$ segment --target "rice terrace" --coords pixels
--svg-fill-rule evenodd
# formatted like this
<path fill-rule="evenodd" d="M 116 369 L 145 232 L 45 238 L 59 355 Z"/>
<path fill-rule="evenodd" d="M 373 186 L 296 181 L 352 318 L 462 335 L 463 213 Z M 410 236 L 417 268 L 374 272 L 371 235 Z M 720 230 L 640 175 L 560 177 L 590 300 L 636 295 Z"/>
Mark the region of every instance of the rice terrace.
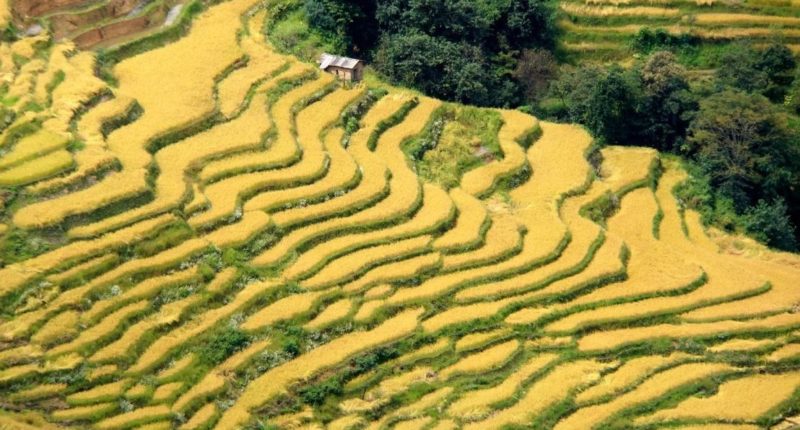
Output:
<path fill-rule="evenodd" d="M 468 107 L 368 77 L 360 83 L 343 82 L 314 63 L 275 48 L 268 37 L 271 10 L 258 0 L 224 0 L 214 4 L 114 3 L 59 2 L 56 9 L 36 12 L 37 2 L 3 5 L 5 24 L 23 14 L 61 18 L 0 45 L 2 100 L 0 143 L 0 417 L 1 429 L 470 429 L 525 428 L 563 430 L 612 429 L 750 430 L 800 428 L 800 257 L 711 226 L 675 192 L 690 178 L 679 158 L 642 146 L 600 145 L 582 125 L 545 120 L 517 109 Z M 443 148 L 455 148 L 474 118 L 488 118 L 472 165 L 454 164 Z M 608 6 L 569 1 L 560 7 L 600 23 Z M 671 10 L 671 2 L 655 2 L 642 15 Z"/>

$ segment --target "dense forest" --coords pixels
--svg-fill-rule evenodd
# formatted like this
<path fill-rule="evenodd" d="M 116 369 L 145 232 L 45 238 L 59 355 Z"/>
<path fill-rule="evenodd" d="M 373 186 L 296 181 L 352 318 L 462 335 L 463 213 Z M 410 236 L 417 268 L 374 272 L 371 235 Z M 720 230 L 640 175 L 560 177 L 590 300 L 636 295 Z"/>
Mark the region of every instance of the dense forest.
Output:
<path fill-rule="evenodd" d="M 520 81 L 514 76 L 520 58 L 525 49 L 538 48 L 554 49 L 555 43 L 552 3 L 541 0 L 326 0 L 305 0 L 305 10 L 309 24 L 342 53 L 356 55 L 368 59 L 380 73 L 393 82 L 418 89 L 432 96 L 476 105 L 515 106 L 524 102 Z"/>
<path fill-rule="evenodd" d="M 707 222 L 730 231 L 744 231 L 768 245 L 785 250 L 797 250 L 800 219 L 800 80 L 795 79 L 798 67 L 791 51 L 778 42 L 766 47 L 744 42 L 732 44 L 704 63 L 717 65 L 716 72 L 700 74 L 689 71 L 682 64 L 687 52 L 696 52 L 701 40 L 688 34 L 675 36 L 662 30 L 640 29 L 629 46 L 636 59 L 627 67 L 592 63 L 568 64 L 558 50 L 559 31 L 555 23 L 558 12 L 552 2 L 540 0 L 308 0 L 279 2 L 283 21 L 295 23 L 273 29 L 278 44 L 297 53 L 312 38 L 315 46 L 367 59 L 378 74 L 394 84 L 415 88 L 437 98 L 483 106 L 517 107 L 546 119 L 582 123 L 603 144 L 648 146 L 681 156 L 694 178 L 679 191 L 685 205 L 700 210 Z"/>

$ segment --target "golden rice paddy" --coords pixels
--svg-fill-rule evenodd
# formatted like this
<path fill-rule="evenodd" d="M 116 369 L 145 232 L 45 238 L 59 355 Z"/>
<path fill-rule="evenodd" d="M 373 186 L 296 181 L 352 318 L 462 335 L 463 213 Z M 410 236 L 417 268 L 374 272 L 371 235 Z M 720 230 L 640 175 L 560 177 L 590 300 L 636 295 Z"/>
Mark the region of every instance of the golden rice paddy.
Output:
<path fill-rule="evenodd" d="M 504 122 L 498 137 L 503 156 L 466 173 L 459 187 L 447 190 L 418 178 L 403 145 L 423 132 L 441 102 L 394 89 L 366 104 L 367 84 L 348 86 L 296 59 L 273 51 L 260 30 L 267 14 L 252 0 L 233 0 L 208 7 L 179 40 L 129 57 L 111 70 L 119 83 L 114 89 L 94 75 L 96 57 L 65 42 L 48 43 L 48 35 L 0 45 L 0 72 L 9 76 L 9 91 L 22 97 L 8 107 L 19 114 L 10 129 L 27 130 L 16 138 L 0 135 L 0 187 L 26 197 L 1 209 L 2 236 L 18 231 L 55 239 L 46 251 L 0 267 L 0 394 L 0 409 L 23 408 L 39 417 L 24 425 L 106 429 L 238 429 L 270 424 L 279 428 L 384 429 L 498 429 L 509 426 L 564 430 L 613 428 L 752 429 L 775 425 L 797 409 L 800 270 L 766 250 L 735 256 L 709 238 L 696 213 L 681 210 L 672 190 L 687 178 L 680 167 L 642 148 L 605 148 L 598 176 L 584 156 L 593 142 L 581 126 L 543 122 L 523 113 L 499 110 Z M 724 10 L 728 6 L 635 1 L 562 2 L 562 11 L 576 18 L 576 33 L 595 31 L 581 19 L 633 20 L 605 33 L 632 33 L 639 19 L 655 19 L 675 28 L 702 28 L 702 37 L 761 36 L 772 25 L 793 25 L 793 19 Z M 621 208 L 601 225 L 582 216 L 582 209 L 607 192 L 619 195 Z M 359 105 L 358 128 L 342 122 L 342 112 Z M 684 5 L 717 8 L 684 19 Z M 25 100 L 44 102 L 42 111 L 23 113 Z M 46 87 L 59 69 L 65 72 L 64 86 Z M 507 191 L 504 179 L 518 174 L 526 180 Z M 2 413 L 0 426 L 23 418 Z M 663 163 L 663 176 L 652 178 L 654 164 Z M 537 139 L 527 148 L 518 141 L 531 134 Z"/>
<path fill-rule="evenodd" d="M 723 45 L 738 41 L 750 41 L 762 46 L 778 40 L 790 47 L 797 46 L 796 40 L 800 34 L 796 28 L 799 21 L 796 12 L 797 3 L 790 1 L 757 0 L 744 2 L 733 2 L 709 0 L 560 0 L 558 5 L 563 15 L 557 24 L 565 33 L 561 45 L 570 57 L 592 61 L 615 62 L 630 65 L 639 54 L 632 46 L 635 34 L 642 30 L 661 31 L 677 36 L 689 36 L 705 43 L 699 46 L 702 51 L 706 46 Z"/>

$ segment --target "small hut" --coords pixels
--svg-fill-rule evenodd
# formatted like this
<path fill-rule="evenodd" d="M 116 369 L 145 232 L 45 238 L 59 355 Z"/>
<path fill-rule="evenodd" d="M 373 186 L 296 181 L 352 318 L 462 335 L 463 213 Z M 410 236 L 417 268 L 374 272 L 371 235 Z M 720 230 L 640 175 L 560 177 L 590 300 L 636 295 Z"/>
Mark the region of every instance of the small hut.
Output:
<path fill-rule="evenodd" d="M 320 69 L 337 76 L 337 77 L 346 81 L 355 82 L 360 81 L 363 77 L 363 70 L 365 66 L 364 62 L 362 60 L 328 54 L 329 53 L 323 53 L 320 57 L 319 61 Z"/>

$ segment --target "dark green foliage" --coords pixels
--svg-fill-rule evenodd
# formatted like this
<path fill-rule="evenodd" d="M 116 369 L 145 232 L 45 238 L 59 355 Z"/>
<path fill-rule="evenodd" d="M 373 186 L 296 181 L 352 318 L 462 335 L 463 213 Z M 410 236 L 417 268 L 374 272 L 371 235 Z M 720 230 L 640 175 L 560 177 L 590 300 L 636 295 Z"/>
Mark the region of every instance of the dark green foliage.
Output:
<path fill-rule="evenodd" d="M 382 363 L 399 356 L 400 352 L 394 347 L 383 347 L 365 354 L 355 357 L 351 362 L 350 367 L 351 373 L 355 375 L 363 373 L 372 369 Z"/>
<path fill-rule="evenodd" d="M 763 94 L 772 101 L 776 103 L 782 103 L 788 93 L 790 87 L 794 80 L 794 73 L 797 66 L 797 63 L 793 54 L 789 48 L 782 44 L 772 44 L 758 56 L 758 60 L 757 67 L 766 73 L 768 82 Z"/>
<path fill-rule="evenodd" d="M 763 94 L 775 103 L 782 103 L 788 93 L 794 78 L 796 62 L 792 53 L 784 44 L 774 44 L 759 52 L 751 44 L 738 44 L 723 55 L 719 64 L 724 66 L 717 68 L 717 78 L 720 85 L 730 86 L 749 92 L 755 92 Z"/>
<path fill-rule="evenodd" d="M 634 37 L 631 42 L 633 50 L 640 53 L 647 54 L 659 50 L 683 50 L 701 45 L 702 39 L 698 36 L 686 33 L 675 35 L 670 33 L 664 29 L 660 28 L 654 30 L 649 28 L 642 28 Z"/>
<path fill-rule="evenodd" d="M 616 66 L 606 69 L 591 65 L 583 66 L 577 69 L 566 69 L 552 87 L 551 98 L 560 100 L 562 107 L 557 114 L 561 119 L 585 124 L 590 131 L 603 142 L 609 144 L 641 145 L 650 146 L 663 150 L 673 150 L 681 144 L 696 103 L 690 92 L 686 72 L 670 52 L 660 51 L 651 55 L 642 66 L 626 70 Z"/>
<path fill-rule="evenodd" d="M 787 93 L 784 99 L 783 104 L 788 108 L 790 112 L 796 115 L 800 114 L 800 77 L 799 79 L 797 70 L 795 73 L 795 77 L 792 82 L 792 85 L 787 89 Z"/>
<path fill-rule="evenodd" d="M 216 332 L 208 339 L 202 343 L 199 354 L 203 361 L 210 365 L 218 364 L 236 352 L 246 347 L 249 342 L 249 336 L 237 328 L 228 327 Z"/>
<path fill-rule="evenodd" d="M 0 41 L 7 43 L 11 43 L 18 40 L 20 32 L 16 27 L 14 23 L 10 22 L 4 27 L 0 33 Z"/>
<path fill-rule="evenodd" d="M 475 104 L 487 104 L 492 94 L 489 90 L 500 83 L 497 77 L 485 72 L 489 67 L 480 49 L 472 45 L 452 41 L 418 32 L 410 32 L 405 34 L 384 38 L 377 52 L 375 60 L 376 67 L 393 82 L 418 89 L 428 94 L 441 98 Z"/>
<path fill-rule="evenodd" d="M 594 90 L 589 98 L 584 123 L 593 134 L 602 138 L 605 143 L 612 144 L 623 144 L 636 141 L 635 131 L 640 127 L 635 123 L 640 119 L 637 113 L 637 98 L 641 97 L 637 83 L 619 67 L 612 67 L 604 78 L 595 83 Z"/>
<path fill-rule="evenodd" d="M 9 264 L 25 260 L 41 254 L 49 250 L 53 247 L 53 243 L 45 236 L 24 230 L 14 228 L 6 232 L 0 240 L 0 267 Z"/>
<path fill-rule="evenodd" d="M 740 213 L 760 199 L 774 197 L 785 193 L 792 186 L 800 183 L 800 177 L 797 163 L 800 149 L 783 113 L 762 96 L 749 94 L 738 91 L 727 90 L 711 96 L 700 102 L 700 109 L 689 129 L 686 152 L 696 160 L 710 178 L 712 187 L 732 199 L 736 209 Z"/>
<path fill-rule="evenodd" d="M 677 191 L 687 207 L 700 210 L 704 219 L 730 231 L 740 227 L 757 239 L 771 246 L 788 250 L 796 249 L 795 226 L 800 218 L 798 190 L 800 183 L 800 146 L 784 112 L 761 95 L 745 93 L 737 90 L 726 90 L 701 100 L 699 109 L 688 130 L 688 136 L 681 152 L 692 160 L 692 179 Z"/>
<path fill-rule="evenodd" d="M 485 0 L 472 1 L 462 0 L 379 0 L 377 3 L 376 16 L 378 24 L 383 34 L 401 34 L 413 29 L 430 35 L 492 49 L 505 45 L 515 48 L 540 46 L 550 47 L 554 44 L 551 6 L 545 2 L 534 0 L 513 0 L 500 2 Z"/>
<path fill-rule="evenodd" d="M 340 395 L 343 391 L 343 382 L 339 376 L 334 376 L 316 384 L 310 385 L 300 390 L 300 396 L 303 402 L 310 405 L 317 406 L 322 405 L 325 401 L 326 397 L 330 395 Z"/>
<path fill-rule="evenodd" d="M 729 232 L 735 231 L 740 222 L 739 218 L 733 207 L 731 199 L 715 191 L 710 184 L 710 179 L 696 163 L 685 163 L 684 166 L 690 174 L 689 178 L 675 189 L 675 194 L 684 207 L 698 211 L 704 223 L 708 224 L 712 223 Z"/>
<path fill-rule="evenodd" d="M 782 199 L 778 199 L 772 202 L 767 202 L 761 199 L 756 206 L 751 207 L 746 210 L 743 218 L 745 230 L 754 238 L 773 247 L 781 249 L 795 251 L 798 249 L 797 242 L 795 235 L 795 228 L 787 214 L 787 207 L 785 203 Z"/>
<path fill-rule="evenodd" d="M 137 244 L 134 248 L 134 252 L 137 257 L 143 257 L 150 256 L 174 246 L 186 240 L 195 234 L 189 225 L 184 222 L 167 226 L 161 229 L 151 238 Z"/>
<path fill-rule="evenodd" d="M 299 343 L 294 338 L 288 338 L 284 343 L 283 341 L 282 347 L 283 351 L 290 355 L 288 356 L 294 357 L 300 354 L 301 351 Z"/>
<path fill-rule="evenodd" d="M 560 104 L 549 109 L 557 119 L 585 124 L 588 111 L 598 82 L 604 79 L 607 71 L 598 65 L 588 64 L 577 68 L 567 66 L 563 68 L 558 79 L 552 83 L 551 88 L 552 99 L 560 100 Z"/>
<path fill-rule="evenodd" d="M 519 82 L 524 92 L 525 98 L 527 102 L 536 102 L 546 95 L 546 92 L 552 80 L 557 76 L 558 68 L 558 64 L 556 58 L 547 50 L 540 48 L 534 49 L 527 49 L 523 51 L 513 75 L 515 79 Z"/>
<path fill-rule="evenodd" d="M 663 151 L 676 151 L 683 142 L 691 117 L 698 107 L 694 97 L 691 93 L 685 69 L 679 65 L 673 55 L 664 51 L 654 53 L 648 58 L 641 71 L 642 98 L 639 104 L 638 114 L 642 124 L 639 138 L 646 141 L 648 146 L 652 146 Z"/>
<path fill-rule="evenodd" d="M 376 1 L 340 0 L 305 0 L 304 7 L 309 24 L 328 38 L 336 49 L 344 52 L 359 53 L 369 49 L 373 46 L 378 36 L 375 18 Z"/>
<path fill-rule="evenodd" d="M 319 48 L 330 47 L 339 52 L 372 60 L 377 70 L 395 83 L 415 88 L 440 98 L 482 105 L 512 106 L 521 103 L 520 85 L 514 74 L 523 50 L 533 48 L 553 49 L 555 41 L 554 9 L 552 3 L 542 0 L 472 1 L 458 0 L 305 0 L 302 11 L 312 31 L 300 31 L 301 23 L 294 23 L 296 39 L 320 38 Z M 303 41 L 297 40 L 295 45 L 305 45 Z"/>
<path fill-rule="evenodd" d="M 551 6 L 546 2 L 534 0 L 514 0 L 506 2 L 437 0 L 379 0 L 376 15 L 381 36 L 375 57 L 375 67 L 383 74 L 395 82 L 416 88 L 436 97 L 480 105 L 515 105 L 521 102 L 518 81 L 512 77 L 523 49 L 536 47 L 551 48 L 554 44 L 554 30 Z"/>

